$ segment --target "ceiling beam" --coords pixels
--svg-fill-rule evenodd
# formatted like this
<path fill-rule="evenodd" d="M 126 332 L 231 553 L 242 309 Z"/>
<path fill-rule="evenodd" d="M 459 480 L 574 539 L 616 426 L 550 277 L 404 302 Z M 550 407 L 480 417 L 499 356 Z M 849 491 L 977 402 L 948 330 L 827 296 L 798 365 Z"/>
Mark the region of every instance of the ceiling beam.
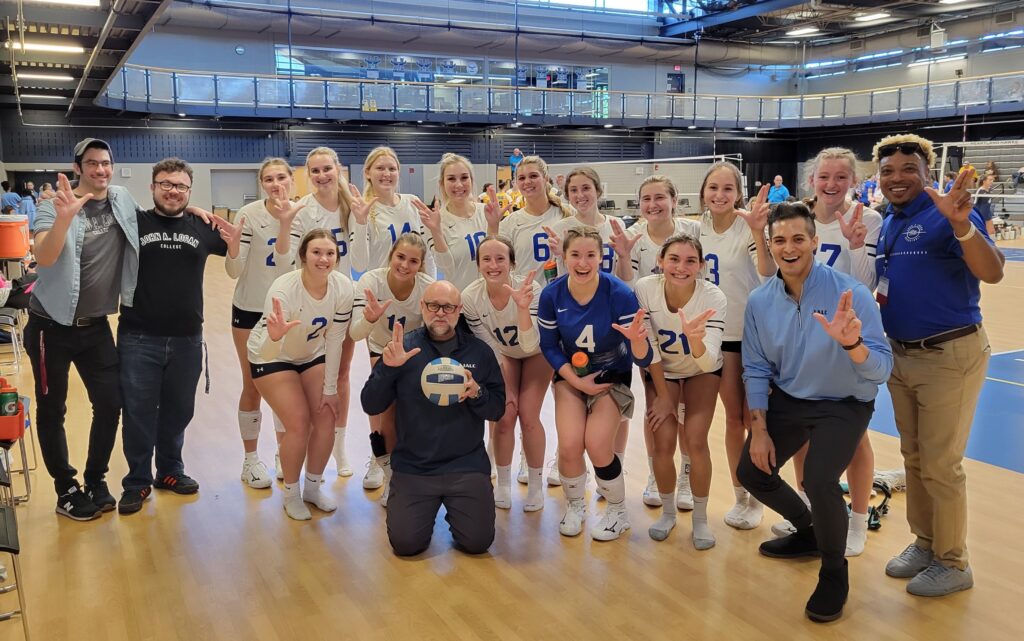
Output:
<path fill-rule="evenodd" d="M 39 63 L 44 64 L 48 63 L 69 65 L 83 67 L 88 62 L 88 48 L 84 54 L 70 54 L 32 51 L 26 52 L 15 52 L 15 63 Z M 115 67 L 119 62 L 122 56 L 113 54 L 100 54 L 93 63 L 93 67 Z"/>
<path fill-rule="evenodd" d="M 19 77 L 19 88 L 23 91 L 30 91 L 37 89 L 73 91 L 76 82 L 67 82 L 47 80 L 23 79 Z M 91 91 L 99 91 L 103 84 L 103 80 L 90 78 L 86 82 L 84 89 Z M 40 69 L 24 67 L 19 67 L 19 73 L 70 73 L 63 70 L 55 70 L 51 72 L 44 69 Z M 0 87 L 6 88 L 13 87 L 13 81 L 11 76 L 2 76 L 0 80 Z M 73 71 L 68 75 L 76 75 Z"/>
<path fill-rule="evenodd" d="M 107 17 L 107 12 L 85 8 L 30 4 L 24 4 L 23 9 L 24 19 L 27 24 L 42 24 L 86 27 L 98 29 L 102 28 Z M 117 18 L 113 28 L 137 31 L 141 31 L 145 24 L 145 20 L 142 16 L 121 14 Z M 6 14 L 8 7 L 16 14 L 15 2 L 8 0 L 0 0 Z"/>
<path fill-rule="evenodd" d="M 663 37 L 673 37 L 686 35 L 713 26 L 726 24 L 771 12 L 785 9 L 806 3 L 806 0 L 761 0 L 730 11 L 725 11 L 707 15 L 694 19 L 668 23 L 661 27 L 659 35 Z"/>

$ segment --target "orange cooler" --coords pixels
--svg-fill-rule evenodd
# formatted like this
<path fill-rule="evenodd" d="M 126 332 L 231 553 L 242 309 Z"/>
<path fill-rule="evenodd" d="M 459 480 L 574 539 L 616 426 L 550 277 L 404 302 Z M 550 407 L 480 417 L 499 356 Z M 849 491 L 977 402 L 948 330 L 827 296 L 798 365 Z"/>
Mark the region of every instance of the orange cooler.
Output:
<path fill-rule="evenodd" d="M 29 241 L 28 218 L 23 215 L 0 215 L 0 258 L 22 259 L 29 253 Z"/>

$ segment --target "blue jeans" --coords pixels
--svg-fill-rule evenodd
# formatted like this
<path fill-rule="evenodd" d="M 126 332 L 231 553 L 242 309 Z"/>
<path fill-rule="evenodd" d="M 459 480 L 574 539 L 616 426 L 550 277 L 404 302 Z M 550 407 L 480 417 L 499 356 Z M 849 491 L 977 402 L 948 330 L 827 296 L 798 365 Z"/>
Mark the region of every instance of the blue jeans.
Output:
<path fill-rule="evenodd" d="M 120 377 L 123 399 L 123 447 L 129 470 L 122 482 L 124 490 L 148 488 L 153 484 L 152 462 L 155 450 L 157 478 L 185 473 L 182 455 L 185 429 L 194 416 L 195 392 L 202 369 L 202 336 L 175 337 L 155 336 L 119 329 L 117 344 L 121 362 Z"/>

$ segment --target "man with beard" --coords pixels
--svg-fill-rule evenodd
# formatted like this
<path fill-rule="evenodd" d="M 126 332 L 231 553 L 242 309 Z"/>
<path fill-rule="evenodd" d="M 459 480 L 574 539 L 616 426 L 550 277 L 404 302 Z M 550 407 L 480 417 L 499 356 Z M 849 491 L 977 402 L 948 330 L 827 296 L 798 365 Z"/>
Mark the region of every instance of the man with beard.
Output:
<path fill-rule="evenodd" d="M 361 392 L 362 408 L 370 415 L 382 413 L 394 402 L 396 409 L 396 441 L 391 458 L 392 471 L 387 520 L 388 539 L 398 556 L 417 555 L 429 546 L 437 512 L 443 504 L 455 545 L 471 555 L 485 552 L 493 541 L 495 529 L 495 508 L 490 477 L 490 464 L 483 442 L 485 421 L 497 421 L 505 412 L 505 387 L 500 368 L 490 347 L 458 323 L 462 309 L 460 291 L 449 282 L 437 281 L 425 289 L 420 303 L 424 326 L 405 335 L 401 324 L 396 322 L 392 336 Z M 438 357 L 449 357 L 461 363 L 466 373 L 465 387 L 458 402 L 444 407 L 433 403 L 422 393 L 420 379 L 424 368 Z M 385 456 L 383 439 L 370 437 L 375 456 Z"/>
<path fill-rule="evenodd" d="M 894 368 L 888 382 L 907 475 L 907 518 L 916 540 L 885 566 L 888 576 L 910 579 L 906 591 L 917 596 L 942 596 L 974 586 L 966 546 L 967 524 L 966 477 L 962 461 L 991 350 L 982 322 L 980 281 L 992 284 L 1002 280 L 1004 257 L 994 245 L 968 191 L 974 185 L 975 169 L 964 167 L 946 195 L 931 187 L 930 169 L 936 161 L 931 142 L 914 134 L 885 137 L 875 145 L 873 159 L 879 166 L 879 187 L 889 203 L 877 247 L 878 296 L 883 324 L 894 351 Z"/>
<path fill-rule="evenodd" d="M 109 143 L 89 137 L 75 145 L 72 168 L 80 180 L 74 189 L 66 176 L 59 175 L 57 195 L 39 205 L 34 224 L 35 253 L 39 275 L 29 304 L 30 316 L 25 328 L 25 344 L 35 379 L 36 425 L 42 457 L 56 489 L 58 514 L 80 521 L 98 518 L 101 511 L 112 511 L 116 503 L 105 482 L 110 456 L 114 447 L 121 407 L 117 352 L 107 317 L 117 310 L 118 296 L 124 305 L 132 305 L 136 287 L 138 256 L 137 204 L 126 188 L 112 185 L 113 161 Z M 74 364 L 88 393 L 92 412 L 84 492 L 70 463 L 64 424 L 70 367 Z"/>
<path fill-rule="evenodd" d="M 123 492 L 117 508 L 121 515 L 138 512 L 154 487 L 182 494 L 195 494 L 200 484 L 185 474 L 182 456 L 185 429 L 193 417 L 195 390 L 202 368 L 203 279 L 206 260 L 210 254 L 225 256 L 226 242 L 198 216 L 185 215 L 192 184 L 192 168 L 177 157 L 158 162 L 152 169 L 153 210 L 137 212 L 140 251 L 138 281 L 133 306 L 121 305 L 117 344 L 120 357 L 120 383 L 124 401 L 123 416 L 123 449 L 130 469 L 122 482 Z M 156 477 L 151 468 L 155 450 Z"/>

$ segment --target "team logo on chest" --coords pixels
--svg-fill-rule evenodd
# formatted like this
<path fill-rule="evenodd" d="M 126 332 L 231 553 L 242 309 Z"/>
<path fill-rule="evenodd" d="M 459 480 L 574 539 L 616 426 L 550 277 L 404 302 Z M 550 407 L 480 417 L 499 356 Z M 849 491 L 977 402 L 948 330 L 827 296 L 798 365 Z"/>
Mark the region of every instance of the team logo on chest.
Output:
<path fill-rule="evenodd" d="M 912 224 L 903 232 L 904 239 L 908 242 L 915 242 L 921 238 L 926 233 L 923 226 L 920 224 Z"/>

